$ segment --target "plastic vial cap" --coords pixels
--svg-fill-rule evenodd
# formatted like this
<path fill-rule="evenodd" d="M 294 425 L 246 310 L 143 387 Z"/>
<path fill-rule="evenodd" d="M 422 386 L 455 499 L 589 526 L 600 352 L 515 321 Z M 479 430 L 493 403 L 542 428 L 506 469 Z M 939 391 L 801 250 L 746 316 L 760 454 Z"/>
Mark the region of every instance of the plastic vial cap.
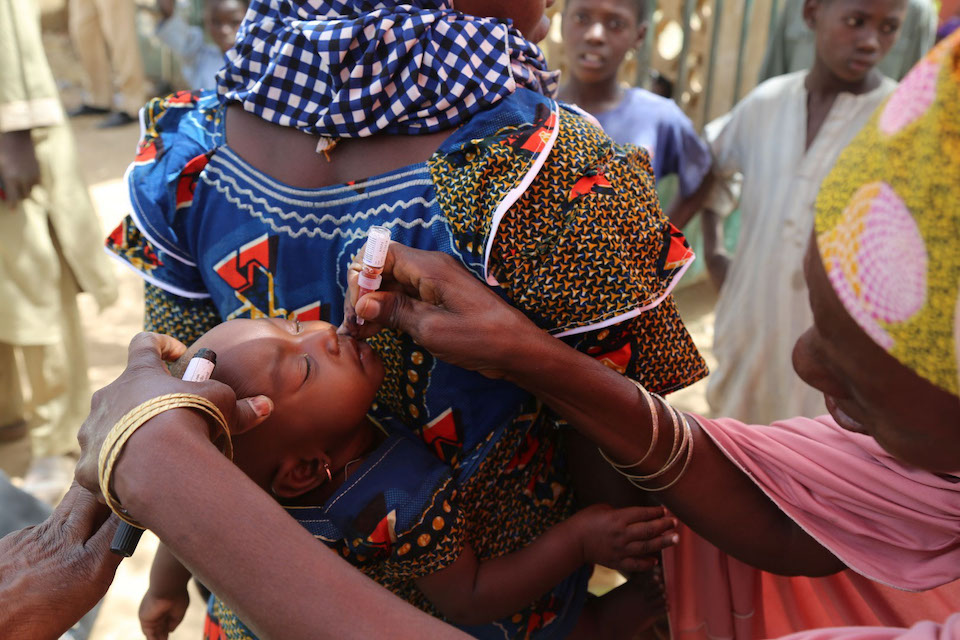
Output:
<path fill-rule="evenodd" d="M 212 350 L 207 348 L 201 348 L 194 354 L 193 358 L 200 358 L 208 360 L 215 365 L 217 361 L 216 353 Z"/>
<path fill-rule="evenodd" d="M 136 549 L 144 530 L 130 525 L 122 521 L 117 530 L 111 544 L 111 551 L 114 553 L 123 557 L 131 557 Z"/>
<path fill-rule="evenodd" d="M 374 226 L 369 229 L 367 239 L 363 262 L 370 267 L 379 268 L 384 266 L 391 236 L 390 230 L 382 226 Z"/>
<path fill-rule="evenodd" d="M 378 290 L 382 281 L 382 276 L 378 274 L 371 278 L 361 272 L 358 278 L 358 284 L 361 288 L 373 291 Z"/>

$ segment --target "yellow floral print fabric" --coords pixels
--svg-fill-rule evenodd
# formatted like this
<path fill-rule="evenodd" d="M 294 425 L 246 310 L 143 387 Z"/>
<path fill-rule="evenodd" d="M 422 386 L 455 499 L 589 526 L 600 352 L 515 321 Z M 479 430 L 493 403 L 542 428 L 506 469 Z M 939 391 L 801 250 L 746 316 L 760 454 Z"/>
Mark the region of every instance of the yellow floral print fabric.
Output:
<path fill-rule="evenodd" d="M 840 157 L 834 169 L 823 184 L 817 203 L 816 233 L 819 250 L 832 285 L 848 312 L 874 341 L 917 374 L 955 395 L 959 395 L 958 366 L 960 295 L 960 31 L 938 45 L 924 60 L 917 64 Z"/>

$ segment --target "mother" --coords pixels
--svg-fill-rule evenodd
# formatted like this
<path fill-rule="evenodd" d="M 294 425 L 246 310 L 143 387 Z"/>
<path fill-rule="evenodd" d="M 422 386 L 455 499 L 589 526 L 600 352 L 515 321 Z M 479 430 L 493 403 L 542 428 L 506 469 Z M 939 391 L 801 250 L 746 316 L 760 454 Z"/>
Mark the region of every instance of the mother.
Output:
<path fill-rule="evenodd" d="M 348 266 L 372 224 L 386 225 L 404 245 L 446 252 L 545 329 L 663 394 L 704 376 L 705 367 L 676 313 L 669 291 L 693 255 L 659 212 L 648 157 L 636 149 L 618 147 L 574 111 L 551 99 L 556 81 L 533 42 L 545 34 L 544 0 L 500 1 L 450 0 L 258 0 L 253 2 L 219 79 L 218 95 L 181 94 L 149 104 L 144 113 L 145 135 L 127 178 L 134 213 L 108 239 L 108 247 L 147 280 L 147 327 L 189 342 L 211 325 L 233 317 L 282 317 L 341 321 Z M 521 388 L 438 361 L 407 335 L 386 331 L 370 341 L 385 363 L 386 378 L 371 413 L 386 429 L 412 432 L 453 469 L 462 512 L 472 514 L 461 527 L 434 532 L 425 513 L 436 495 L 430 486 L 416 493 L 425 503 L 403 506 L 423 532 L 416 570 L 425 574 L 445 569 L 458 557 L 461 533 L 482 560 L 520 549 L 571 512 L 573 499 L 558 419 Z M 562 634 L 579 615 L 590 568 L 583 568 L 503 625 L 516 633 Z M 371 510 L 360 504 L 350 528 L 368 535 L 391 512 L 389 495 Z M 376 577 L 401 595 L 429 609 L 408 573 Z M 363 549 L 341 544 L 349 559 L 362 564 Z"/>

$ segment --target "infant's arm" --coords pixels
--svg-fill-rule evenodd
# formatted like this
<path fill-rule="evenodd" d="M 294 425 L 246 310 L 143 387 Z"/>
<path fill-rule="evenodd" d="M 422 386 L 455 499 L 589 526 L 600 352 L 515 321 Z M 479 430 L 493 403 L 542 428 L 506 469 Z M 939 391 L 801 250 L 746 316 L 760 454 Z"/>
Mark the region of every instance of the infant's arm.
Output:
<path fill-rule="evenodd" d="M 189 604 L 189 595 L 187 587 L 191 574 L 162 543 L 158 549 L 151 568 L 149 588 L 140 605 L 139 615 L 142 631 L 148 640 L 165 640 L 168 634 L 174 630 L 182 620 Z"/>
<path fill-rule="evenodd" d="M 607 505 L 592 505 L 551 528 L 527 547 L 501 557 L 481 562 L 469 544 L 465 544 L 463 553 L 451 566 L 417 580 L 417 585 L 449 621 L 462 625 L 485 624 L 514 614 L 543 595 L 584 564 L 595 563 L 630 572 L 652 568 L 657 561 L 649 555 L 676 543 L 675 533 L 667 533 L 676 525 L 673 517 L 665 517 L 663 508 L 632 507 L 616 510 Z"/>
<path fill-rule="evenodd" d="M 164 594 L 173 593 L 185 589 L 192 575 L 190 571 L 161 543 L 158 547 L 151 569 L 149 590 Z"/>

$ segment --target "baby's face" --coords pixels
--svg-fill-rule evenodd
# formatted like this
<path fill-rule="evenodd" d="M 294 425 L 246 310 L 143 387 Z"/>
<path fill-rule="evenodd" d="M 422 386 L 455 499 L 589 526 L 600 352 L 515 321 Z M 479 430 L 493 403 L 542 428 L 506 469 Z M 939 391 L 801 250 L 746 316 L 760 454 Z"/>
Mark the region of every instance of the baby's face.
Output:
<path fill-rule="evenodd" d="M 214 350 L 217 355 L 217 364 L 213 377 L 231 386 L 240 398 L 261 394 L 271 397 L 275 410 L 264 424 L 235 438 L 236 463 L 258 483 L 269 478 L 277 461 L 309 443 L 333 443 L 351 433 L 362 424 L 384 375 L 383 367 L 375 352 L 366 344 L 336 333 L 334 326 L 324 322 L 302 322 L 279 319 L 246 320 L 240 319 L 226 322 L 209 331 L 195 343 L 191 351 L 204 347 Z"/>

